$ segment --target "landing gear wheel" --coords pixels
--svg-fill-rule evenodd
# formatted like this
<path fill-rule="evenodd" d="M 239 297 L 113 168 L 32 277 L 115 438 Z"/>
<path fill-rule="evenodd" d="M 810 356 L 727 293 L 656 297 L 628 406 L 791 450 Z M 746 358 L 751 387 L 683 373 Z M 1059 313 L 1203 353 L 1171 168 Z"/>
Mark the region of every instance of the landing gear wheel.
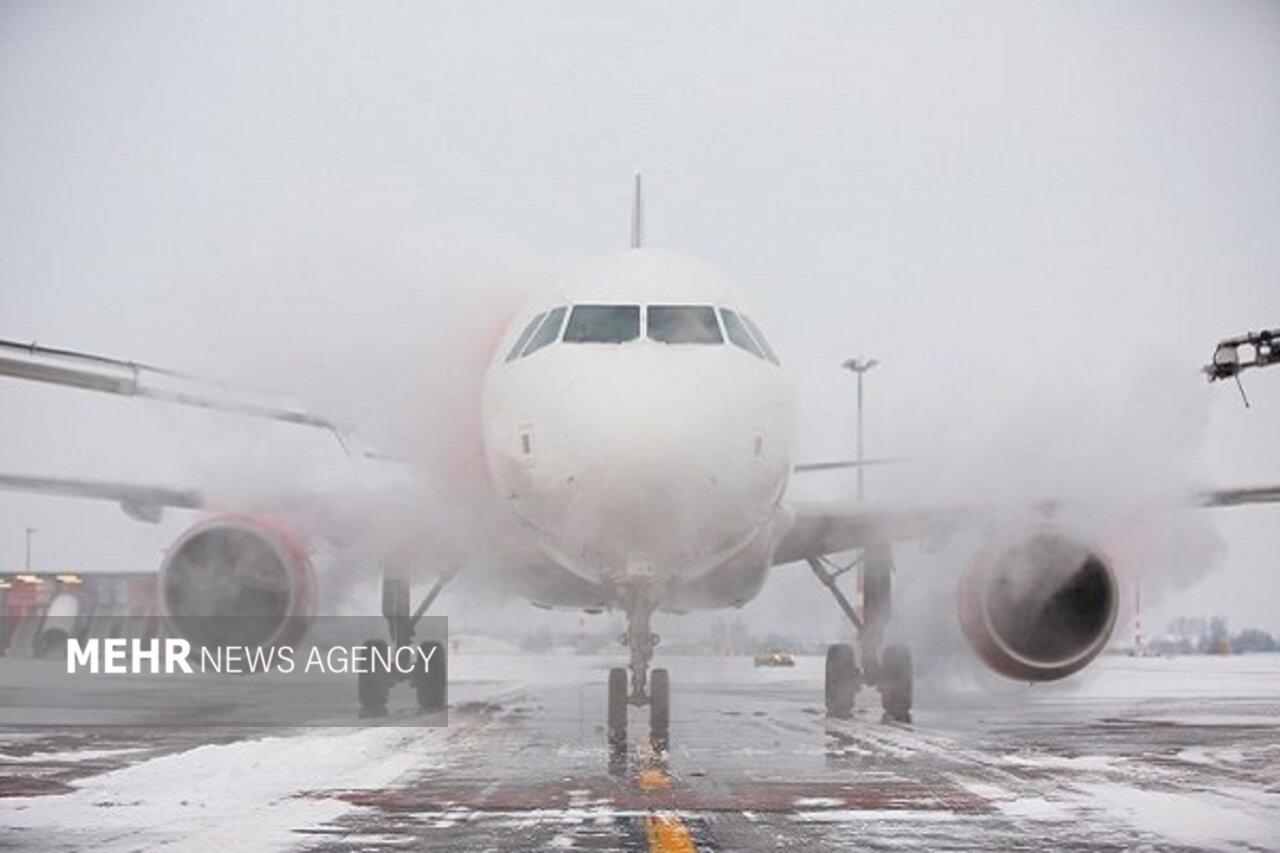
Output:
<path fill-rule="evenodd" d="M 651 671 L 650 696 L 650 737 L 652 746 L 655 752 L 663 752 L 668 748 L 670 711 L 669 701 L 670 683 L 668 671 L 662 667 Z"/>
<path fill-rule="evenodd" d="M 373 662 L 380 658 L 385 660 L 387 653 L 387 642 L 379 640 L 370 640 L 363 644 L 368 671 L 359 672 L 357 678 L 358 696 L 360 708 L 358 716 L 362 719 L 387 717 L 387 703 L 390 687 L 388 673 L 378 671 Z"/>
<path fill-rule="evenodd" d="M 414 673 L 414 686 L 419 709 L 424 712 L 438 711 L 445 707 L 447 699 L 447 657 L 442 643 L 435 641 L 425 641 L 419 645 L 420 657 L 423 667 Z"/>
<path fill-rule="evenodd" d="M 881 658 L 879 686 L 885 720 L 909 723 L 911 719 L 911 709 L 913 701 L 913 667 L 910 651 L 903 645 L 890 645 L 884 651 Z"/>
<path fill-rule="evenodd" d="M 858 673 L 855 652 L 849 644 L 836 644 L 828 647 L 826 659 L 825 686 L 826 711 L 828 716 L 838 718 L 847 718 L 851 716 L 858 685 Z"/>
<path fill-rule="evenodd" d="M 621 751 L 626 748 L 627 740 L 628 686 L 626 669 L 620 667 L 610 668 L 608 683 L 608 707 L 607 722 L 609 747 L 615 751 Z"/>
<path fill-rule="evenodd" d="M 54 628 L 42 632 L 33 645 L 33 656 L 42 659 L 50 657 L 57 658 L 66 656 L 65 650 L 69 642 L 69 634 L 62 629 Z"/>

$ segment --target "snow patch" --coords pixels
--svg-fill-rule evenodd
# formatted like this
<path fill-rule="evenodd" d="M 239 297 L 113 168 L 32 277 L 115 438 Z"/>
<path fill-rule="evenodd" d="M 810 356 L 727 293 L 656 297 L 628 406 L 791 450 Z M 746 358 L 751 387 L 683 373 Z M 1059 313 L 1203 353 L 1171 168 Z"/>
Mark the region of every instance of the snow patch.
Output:
<path fill-rule="evenodd" d="M 46 764 L 50 763 L 65 764 L 99 761 L 99 760 L 120 758 L 145 752 L 146 748 L 123 748 L 119 749 L 107 749 L 48 752 L 34 752 L 28 755 L 0 756 L 0 765 L 37 764 Z"/>
<path fill-rule="evenodd" d="M 1202 792 L 1191 794 L 1143 789 L 1111 784 L 1084 784 L 1075 787 L 1090 797 L 1090 804 L 1144 832 L 1178 843 L 1218 850 L 1273 848 L 1280 844 L 1280 828 L 1273 819 L 1252 814 L 1236 800 L 1228 799 L 1216 792 Z"/>
<path fill-rule="evenodd" d="M 61 845 L 88 846 L 107 851 L 172 846 L 179 849 L 196 837 L 206 849 L 284 849 L 297 843 L 295 832 L 329 822 L 352 806 L 335 798 L 302 796 L 316 790 L 382 787 L 410 771 L 431 764 L 440 740 L 437 730 L 388 728 L 310 730 L 304 733 L 197 747 L 87 779 L 74 792 L 57 796 L 14 798 L 6 802 L 8 829 L 30 834 L 32 845 L 48 847 L 54 838 Z"/>
<path fill-rule="evenodd" d="M 871 821 L 907 821 L 952 822 L 964 819 L 964 815 L 955 812 L 942 810 L 877 809 L 863 810 L 845 809 L 794 813 L 790 820 L 802 823 L 827 823 L 856 825 Z"/>
<path fill-rule="evenodd" d="M 832 808 L 837 807 L 843 804 L 842 800 L 834 798 L 816 797 L 805 797 L 796 799 L 793 804 L 795 808 Z"/>

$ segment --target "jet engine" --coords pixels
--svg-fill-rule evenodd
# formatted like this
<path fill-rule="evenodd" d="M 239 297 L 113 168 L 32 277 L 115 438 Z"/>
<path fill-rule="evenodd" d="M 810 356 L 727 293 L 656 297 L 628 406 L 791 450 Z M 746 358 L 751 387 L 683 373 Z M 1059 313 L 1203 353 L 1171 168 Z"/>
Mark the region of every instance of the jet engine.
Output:
<path fill-rule="evenodd" d="M 973 648 L 993 670 L 1009 678 L 1030 681 L 1047 681 L 1063 678 L 1083 668 L 1104 648 L 1116 621 L 1119 593 L 1115 572 L 1103 556 L 1067 534 L 1044 528 L 1029 535 L 993 542 L 967 570 L 961 581 L 958 604 L 961 627 Z"/>
<path fill-rule="evenodd" d="M 169 630 L 197 646 L 270 646 L 290 643 L 300 638 L 311 624 L 315 609 L 315 579 L 311 563 L 302 547 L 281 531 L 255 518 L 221 517 L 202 522 L 184 533 L 168 551 L 159 574 L 160 609 Z"/>

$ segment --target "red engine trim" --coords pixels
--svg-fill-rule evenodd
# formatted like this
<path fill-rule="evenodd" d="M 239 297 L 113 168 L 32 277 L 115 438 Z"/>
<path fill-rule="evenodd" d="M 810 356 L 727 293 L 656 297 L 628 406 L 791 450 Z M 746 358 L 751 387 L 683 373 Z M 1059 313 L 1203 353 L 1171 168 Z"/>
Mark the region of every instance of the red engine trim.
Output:
<path fill-rule="evenodd" d="M 266 645 L 289 645 L 303 638 L 315 619 L 317 606 L 317 581 L 308 550 L 300 537 L 276 520 L 236 514 L 226 514 L 204 520 L 185 531 L 168 550 L 160 569 L 157 588 L 160 613 L 168 630 L 178 636 L 182 634 L 169 611 L 165 593 L 165 575 L 174 558 L 191 539 L 208 531 L 232 528 L 249 533 L 268 545 L 289 573 L 289 601 L 284 617 Z"/>
<path fill-rule="evenodd" d="M 1105 567 L 1110 587 L 1108 613 L 1104 614 L 1103 624 L 1096 637 L 1080 651 L 1055 660 L 1036 659 L 1020 653 L 1001 637 L 993 624 L 989 606 L 988 592 L 992 573 L 1006 554 L 1035 535 L 1046 535 L 1076 542 L 1071 536 L 1051 529 L 1044 529 L 1019 538 L 1006 538 L 995 541 L 986 547 L 962 575 L 957 593 L 957 612 L 962 630 L 973 649 L 990 669 L 1008 678 L 1023 681 L 1049 681 L 1064 678 L 1084 668 L 1104 649 L 1114 627 L 1118 610 L 1119 587 L 1111 562 L 1095 550 L 1081 544 L 1081 548 Z"/>

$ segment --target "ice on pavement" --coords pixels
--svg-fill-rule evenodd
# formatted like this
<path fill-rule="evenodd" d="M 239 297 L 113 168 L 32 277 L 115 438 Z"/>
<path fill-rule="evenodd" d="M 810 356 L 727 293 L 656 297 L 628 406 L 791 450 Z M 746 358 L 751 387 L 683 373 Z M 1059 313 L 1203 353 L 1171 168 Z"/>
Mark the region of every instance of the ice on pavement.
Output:
<path fill-rule="evenodd" d="M 871 696 L 853 721 L 829 721 L 821 716 L 822 657 L 801 656 L 788 672 L 758 671 L 749 658 L 667 656 L 679 702 L 668 769 L 673 784 L 662 792 L 711 849 L 770 849 L 783 840 L 821 850 L 875 844 L 981 850 L 1031 844 L 1053 847 L 1280 849 L 1280 792 L 1274 784 L 1280 753 L 1275 719 L 1280 705 L 1280 655 L 1232 659 L 1195 657 L 1167 660 L 1105 656 L 1087 680 L 1004 692 L 981 703 L 921 704 L 913 726 L 881 725 Z M 71 790 L 0 799 L 0 844 L 41 849 L 180 849 L 193 837 L 206 849 L 409 847 L 424 843 L 456 850 L 545 849 L 559 845 L 624 850 L 651 805 L 629 785 L 636 766 L 616 778 L 609 767 L 600 724 L 606 671 L 617 659 L 606 656 L 459 654 L 452 667 L 450 728 L 309 729 L 217 745 L 194 733 L 173 753 L 171 740 L 144 732 L 85 742 L 86 750 L 65 756 L 66 740 L 50 737 L 49 763 L 71 765 Z M 11 793 L 38 793 L 42 761 L 22 759 L 11 763 Z M 129 767 L 115 769 L 120 753 L 101 748 L 130 738 L 144 748 Z M 22 757 L 36 745 L 16 732 L 8 738 Z"/>
<path fill-rule="evenodd" d="M 1231 796 L 1227 791 L 1197 791 L 1193 793 L 1156 790 L 1124 785 L 1080 783 L 1076 787 L 1087 801 L 1083 805 L 1090 811 L 1104 812 L 1110 819 L 1128 823 L 1141 832 L 1163 841 L 1222 850 L 1244 850 L 1275 849 L 1280 843 L 1280 827 L 1275 823 L 1274 806 L 1270 815 L 1260 810 L 1256 815 L 1246 811 L 1240 797 Z"/>
<path fill-rule="evenodd" d="M 181 849 L 196 837 L 204 849 L 284 849 L 298 844 L 297 832 L 325 824 L 348 807 L 338 800 L 305 796 L 310 790 L 375 787 L 387 784 L 411 769 L 419 771 L 432 763 L 440 742 L 440 730 L 416 728 L 370 728 L 357 730 L 329 729 L 194 748 L 84 780 L 74 792 L 62 796 L 15 798 L 6 802 L 4 821 L 14 838 L 22 839 L 24 830 L 38 831 L 32 842 L 40 847 L 47 843 L 49 829 L 57 827 L 61 842 L 73 847 L 80 836 L 98 850 Z"/>

